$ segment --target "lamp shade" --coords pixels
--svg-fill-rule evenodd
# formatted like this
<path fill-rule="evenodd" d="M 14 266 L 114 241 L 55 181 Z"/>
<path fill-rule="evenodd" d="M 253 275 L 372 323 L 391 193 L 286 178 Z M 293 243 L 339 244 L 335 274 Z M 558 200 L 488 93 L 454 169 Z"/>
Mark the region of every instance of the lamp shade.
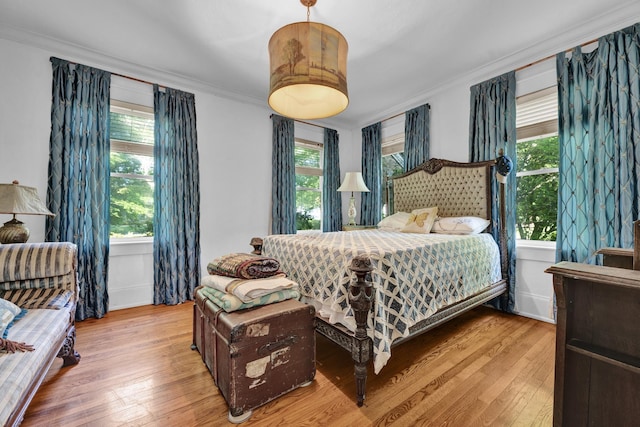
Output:
<path fill-rule="evenodd" d="M 347 172 L 341 186 L 336 190 L 342 192 L 348 191 L 355 192 L 368 192 L 370 191 L 367 187 L 360 172 Z"/>
<path fill-rule="evenodd" d="M 55 216 L 52 212 L 48 210 L 38 196 L 36 188 L 20 185 L 15 181 L 11 184 L 0 184 L 0 214 L 45 215 Z"/>
<path fill-rule="evenodd" d="M 269 42 L 270 70 L 270 89 L 268 102 L 272 109 L 285 116 L 300 119 L 317 119 L 333 116 L 345 110 L 349 102 L 347 86 L 347 60 L 348 44 L 343 35 L 332 27 L 319 23 L 306 21 L 286 25 L 275 32 Z"/>

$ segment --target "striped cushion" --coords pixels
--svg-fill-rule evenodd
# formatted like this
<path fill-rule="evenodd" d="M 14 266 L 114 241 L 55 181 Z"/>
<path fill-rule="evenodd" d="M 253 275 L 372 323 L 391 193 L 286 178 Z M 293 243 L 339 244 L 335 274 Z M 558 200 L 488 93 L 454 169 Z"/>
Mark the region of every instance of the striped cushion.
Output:
<path fill-rule="evenodd" d="M 30 309 L 46 308 L 51 309 L 60 309 L 66 306 L 74 296 L 73 292 L 65 289 L 49 288 L 37 288 L 35 289 L 15 289 L 10 291 L 0 292 L 1 298 L 8 300 L 17 305 L 23 308 Z"/>
<path fill-rule="evenodd" d="M 45 286 L 50 287 L 65 287 L 76 277 L 69 278 L 75 270 L 76 262 L 76 246 L 68 242 L 47 242 L 45 243 L 35 243 L 0 245 L 0 289 L 7 290 L 17 287 L 21 289 Z"/>
<path fill-rule="evenodd" d="M 41 368 L 49 363 L 48 358 L 54 346 L 59 344 L 58 339 L 64 335 L 69 322 L 70 313 L 69 309 L 55 310 L 29 310 L 23 319 L 16 323 L 10 330 L 7 338 L 14 341 L 24 342 L 34 345 L 35 349 L 33 352 L 0 353 L 0 404 L 0 425 L 5 425 L 8 418 L 15 406 L 21 399 Z"/>

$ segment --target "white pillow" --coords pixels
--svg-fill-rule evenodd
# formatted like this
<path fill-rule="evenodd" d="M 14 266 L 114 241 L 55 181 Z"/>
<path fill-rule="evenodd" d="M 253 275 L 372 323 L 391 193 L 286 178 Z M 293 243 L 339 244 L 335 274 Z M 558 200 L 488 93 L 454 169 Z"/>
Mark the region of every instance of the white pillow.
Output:
<path fill-rule="evenodd" d="M 437 216 L 438 207 L 426 208 L 413 210 L 406 224 L 401 231 L 408 233 L 420 233 L 425 234 L 430 233 L 432 227 Z"/>
<path fill-rule="evenodd" d="M 458 235 L 477 234 L 482 232 L 490 225 L 490 221 L 479 217 L 474 217 L 468 216 L 466 217 L 442 217 L 437 219 L 433 225 L 432 231 L 435 233 L 444 234 L 454 234 Z"/>
<path fill-rule="evenodd" d="M 21 308 L 9 301 L 0 298 L 0 337 L 4 337 L 5 330 L 14 319 L 18 315 L 21 313 Z"/>
<path fill-rule="evenodd" d="M 398 212 L 393 214 L 382 219 L 378 224 L 378 228 L 389 231 L 399 231 L 403 229 L 407 223 L 411 215 L 410 213 L 406 212 Z"/>

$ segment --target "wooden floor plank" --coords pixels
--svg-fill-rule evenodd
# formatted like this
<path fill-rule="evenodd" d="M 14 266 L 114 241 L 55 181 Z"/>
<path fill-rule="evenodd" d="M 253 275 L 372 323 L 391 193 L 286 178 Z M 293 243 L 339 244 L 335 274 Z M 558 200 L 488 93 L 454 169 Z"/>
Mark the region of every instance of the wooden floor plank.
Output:
<path fill-rule="evenodd" d="M 394 348 L 392 358 L 377 376 L 370 371 L 365 406 L 358 408 L 355 403 L 353 369 L 349 354 L 322 337 L 317 338 L 317 371 L 315 380 L 310 386 L 297 389 L 255 410 L 244 426 L 255 426 L 430 425 L 522 425 L 551 426 L 552 408 L 555 326 L 533 320 L 480 307 L 420 337 Z M 65 368 L 57 360 L 27 411 L 23 426 L 224 426 L 228 426 L 226 402 L 218 391 L 198 352 L 191 350 L 193 305 L 189 303 L 176 306 L 147 306 L 110 312 L 102 319 L 90 319 L 77 324 L 77 349 L 83 357 L 78 366 Z"/>
<path fill-rule="evenodd" d="M 524 332 L 515 339 L 511 339 L 512 335 L 505 339 L 498 345 L 490 350 L 495 351 L 500 351 L 493 354 L 488 363 L 482 366 L 476 375 L 483 379 L 493 379 L 494 384 L 500 381 L 508 373 L 510 368 L 520 360 L 527 360 L 527 355 L 532 352 L 539 353 L 536 345 L 544 334 L 532 325 L 531 328 L 519 329 Z M 480 382 L 478 381 L 458 398 L 459 392 L 450 397 L 448 407 L 438 418 L 432 419 L 433 425 L 459 425 L 477 418 L 487 408 L 491 401 L 490 399 L 491 387 L 486 388 L 486 381 Z M 522 364 L 518 367 L 522 370 L 526 369 L 526 365 Z M 494 377 L 496 372 L 501 372 L 498 376 Z"/>
<path fill-rule="evenodd" d="M 444 372 L 436 379 L 430 382 L 418 382 L 421 386 L 419 392 L 409 398 L 405 397 L 401 409 L 404 413 L 401 419 L 405 424 L 427 423 L 442 413 L 452 401 L 452 396 L 459 396 L 471 383 L 466 380 L 489 361 L 489 355 L 495 354 L 495 348 L 503 346 L 503 340 L 513 340 L 520 336 L 525 329 L 518 327 L 514 328 L 505 322 L 501 322 L 499 316 L 494 316 L 492 320 L 499 321 L 484 322 L 485 327 L 478 329 L 471 326 L 466 328 L 469 332 L 467 339 L 452 343 L 452 348 L 447 358 L 452 362 L 450 369 Z M 402 415 L 398 412 L 394 414 L 395 419 Z M 430 367 L 425 365 L 425 371 L 429 373 Z M 488 334 L 488 339 L 483 339 L 483 334 Z"/>

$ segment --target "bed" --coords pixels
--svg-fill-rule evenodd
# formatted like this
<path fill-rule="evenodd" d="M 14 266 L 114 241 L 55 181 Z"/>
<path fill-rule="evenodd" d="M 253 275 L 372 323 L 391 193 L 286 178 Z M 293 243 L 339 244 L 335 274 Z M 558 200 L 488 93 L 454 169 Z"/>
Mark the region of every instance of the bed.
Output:
<path fill-rule="evenodd" d="M 263 255 L 277 259 L 283 271 L 300 285 L 303 301 L 315 306 L 317 314 L 316 331 L 351 353 L 355 368 L 357 405 L 363 406 L 368 365 L 371 361 L 377 375 L 391 356 L 391 349 L 401 343 L 498 296 L 506 297 L 506 280 L 503 220 L 492 221 L 491 201 L 493 196 L 505 200 L 502 185 L 493 184 L 495 161 L 462 163 L 433 158 L 417 168 L 393 179 L 393 198 L 395 212 L 418 213 L 436 206 L 438 218 L 453 218 L 470 217 L 484 219 L 489 224 L 484 232 L 467 234 L 429 233 L 425 234 L 400 232 L 397 228 L 291 235 L 273 235 L 251 241 L 255 249 Z M 505 217 L 502 203 L 499 217 Z M 497 195 L 492 188 L 501 188 Z"/>

